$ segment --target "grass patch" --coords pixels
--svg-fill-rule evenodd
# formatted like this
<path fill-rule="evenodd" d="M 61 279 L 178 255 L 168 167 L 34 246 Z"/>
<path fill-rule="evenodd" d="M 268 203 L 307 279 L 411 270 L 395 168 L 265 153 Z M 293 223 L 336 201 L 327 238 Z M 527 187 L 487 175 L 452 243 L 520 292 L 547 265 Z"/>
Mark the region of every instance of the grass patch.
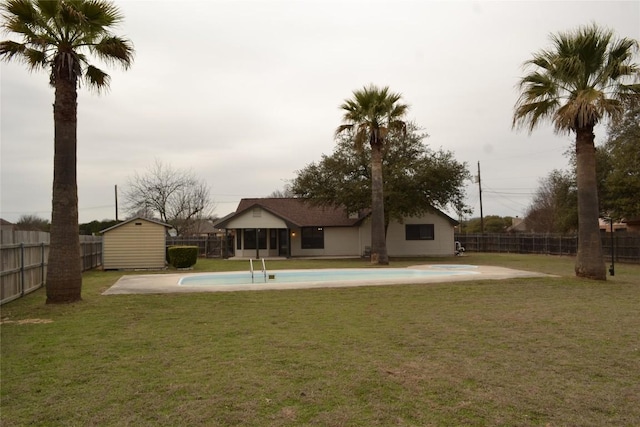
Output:
<path fill-rule="evenodd" d="M 202 425 L 282 426 L 295 425 L 353 426 L 426 425 L 579 425 L 583 426 L 640 425 L 640 265 L 616 265 L 616 275 L 604 283 L 573 278 L 573 257 L 473 254 L 466 257 L 427 260 L 393 259 L 392 267 L 432 262 L 486 264 L 551 273 L 561 277 L 435 284 L 242 292 L 101 296 L 123 273 L 94 271 L 84 274 L 83 302 L 61 306 L 45 306 L 43 290 L 2 306 L 1 425 L 6 426 L 39 425 L 91 426 Z M 269 262 L 268 269 L 362 267 L 368 264 L 360 260 L 290 260 Z M 198 260 L 194 271 L 247 270 L 247 261 Z"/>

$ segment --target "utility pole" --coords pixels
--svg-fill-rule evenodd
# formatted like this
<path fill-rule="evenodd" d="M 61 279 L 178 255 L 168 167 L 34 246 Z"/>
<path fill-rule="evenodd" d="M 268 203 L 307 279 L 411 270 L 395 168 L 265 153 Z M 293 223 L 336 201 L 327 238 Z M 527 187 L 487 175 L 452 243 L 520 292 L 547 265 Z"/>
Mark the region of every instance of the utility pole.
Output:
<path fill-rule="evenodd" d="M 478 168 L 478 171 L 477 180 L 479 188 L 479 195 L 480 211 L 481 219 L 480 217 L 481 223 L 481 233 L 484 234 L 484 222 L 483 215 L 482 194 L 481 180 L 480 167 L 480 163 L 479 160 L 477 164 Z"/>
<path fill-rule="evenodd" d="M 118 221 L 118 196 L 117 185 L 115 185 L 115 220 Z"/>

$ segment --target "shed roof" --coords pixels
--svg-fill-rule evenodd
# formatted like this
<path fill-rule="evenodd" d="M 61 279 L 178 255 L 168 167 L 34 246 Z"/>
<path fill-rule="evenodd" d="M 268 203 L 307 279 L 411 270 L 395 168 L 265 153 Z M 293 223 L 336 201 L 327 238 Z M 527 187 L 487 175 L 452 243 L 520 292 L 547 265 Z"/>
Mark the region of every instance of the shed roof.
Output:
<path fill-rule="evenodd" d="M 311 203 L 307 200 L 299 198 L 248 198 L 241 200 L 236 211 L 226 216 L 213 225 L 224 229 L 228 223 L 236 217 L 256 207 L 259 207 L 282 219 L 291 226 L 299 227 L 318 226 L 334 227 L 358 225 L 367 215 L 350 216 L 343 207 L 323 206 L 318 206 Z"/>
<path fill-rule="evenodd" d="M 122 222 L 118 224 L 100 231 L 101 234 L 112 230 L 132 222 L 136 221 L 141 220 L 156 224 L 161 225 L 167 228 L 172 228 L 172 226 L 158 220 L 141 217 L 135 217 L 128 220 Z"/>

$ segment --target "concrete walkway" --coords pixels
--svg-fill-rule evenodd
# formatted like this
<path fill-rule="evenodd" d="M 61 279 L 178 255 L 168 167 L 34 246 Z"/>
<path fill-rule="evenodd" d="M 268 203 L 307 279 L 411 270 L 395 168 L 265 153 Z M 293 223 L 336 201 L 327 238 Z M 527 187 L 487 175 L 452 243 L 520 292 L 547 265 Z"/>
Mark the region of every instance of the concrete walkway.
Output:
<path fill-rule="evenodd" d="M 410 269 L 436 269 L 440 271 L 456 271 L 455 275 L 443 275 L 414 278 L 390 279 L 369 279 L 365 281 L 338 281 L 326 282 L 318 281 L 308 282 L 278 283 L 274 282 L 230 285 L 192 286 L 179 285 L 179 280 L 183 277 L 195 274 L 210 274 L 208 273 L 180 273 L 162 274 L 128 275 L 123 276 L 102 295 L 131 294 L 185 293 L 196 292 L 219 292 L 284 289 L 297 289 L 343 287 L 372 286 L 402 284 L 420 284 L 469 281 L 474 280 L 499 280 L 517 278 L 552 277 L 546 274 L 510 269 L 501 267 L 485 266 L 468 266 L 464 268 L 454 265 L 443 265 L 431 264 L 406 267 Z"/>

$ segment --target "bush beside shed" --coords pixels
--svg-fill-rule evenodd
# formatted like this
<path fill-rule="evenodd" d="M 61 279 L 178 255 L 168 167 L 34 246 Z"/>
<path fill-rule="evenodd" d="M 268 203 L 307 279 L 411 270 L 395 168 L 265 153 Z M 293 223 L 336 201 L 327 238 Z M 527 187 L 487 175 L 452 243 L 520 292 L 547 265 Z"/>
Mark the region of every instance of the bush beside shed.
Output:
<path fill-rule="evenodd" d="M 167 230 L 172 227 L 165 223 L 155 220 L 137 217 L 101 231 L 103 238 L 103 268 L 107 270 L 128 269 L 165 269 L 166 251 L 166 240 Z"/>

